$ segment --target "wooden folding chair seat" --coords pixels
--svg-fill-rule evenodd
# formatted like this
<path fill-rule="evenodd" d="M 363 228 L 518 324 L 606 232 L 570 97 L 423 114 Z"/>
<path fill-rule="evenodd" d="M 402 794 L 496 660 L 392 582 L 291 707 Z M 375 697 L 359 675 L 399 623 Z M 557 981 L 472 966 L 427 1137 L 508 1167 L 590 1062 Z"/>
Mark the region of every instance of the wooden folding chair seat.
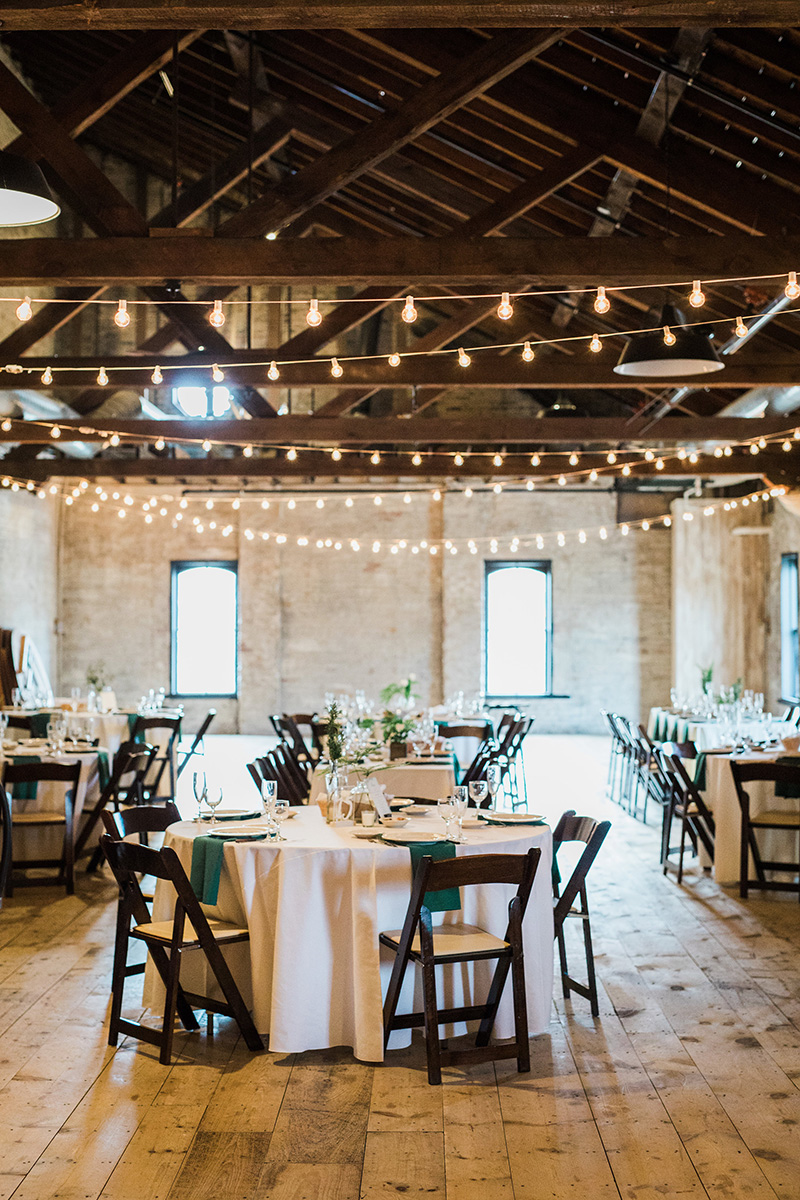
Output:
<path fill-rule="evenodd" d="M 121 745 L 114 756 L 110 777 L 102 789 L 95 805 L 90 811 L 84 814 L 85 820 L 76 842 L 75 855 L 77 860 L 86 849 L 89 841 L 100 820 L 101 814 L 111 803 L 118 809 L 121 803 L 134 804 L 144 804 L 147 798 L 145 781 L 150 771 L 157 752 L 156 747 L 145 742 L 129 741 Z M 86 852 L 92 853 L 86 872 L 95 871 L 102 860 L 99 842 Z"/>
<path fill-rule="evenodd" d="M 750 887 L 765 890 L 786 890 L 800 893 L 800 812 L 780 809 L 778 796 L 768 810 L 753 814 L 750 794 L 743 785 L 755 782 L 773 783 L 777 794 L 779 785 L 795 796 L 800 796 L 800 761 L 783 762 L 744 762 L 731 760 L 731 768 L 741 812 L 740 853 L 740 896 L 747 899 Z M 769 860 L 763 859 L 755 833 L 764 830 L 778 830 L 795 834 L 794 843 L 796 847 L 794 857 L 788 860 Z M 766 871 L 788 873 L 792 879 L 767 879 Z M 756 875 L 754 880 L 750 875 L 749 854 L 752 854 Z"/>
<path fill-rule="evenodd" d="M 136 719 L 131 734 L 131 741 L 151 741 L 155 743 L 157 751 L 152 763 L 149 776 L 146 781 L 146 787 L 151 797 L 159 796 L 163 799 L 176 800 L 176 749 L 181 733 L 182 717 L 150 716 L 139 715 Z M 168 789 L 161 791 L 165 773 L 168 781 Z"/>
<path fill-rule="evenodd" d="M 183 756 L 177 768 L 176 778 L 179 778 L 193 756 L 198 752 L 199 748 L 213 721 L 216 716 L 216 708 L 210 708 L 203 720 L 188 749 L 179 751 Z"/>
<path fill-rule="evenodd" d="M 264 1046 L 219 947 L 249 940 L 249 929 L 229 923 L 206 918 L 176 853 L 170 848 L 157 849 L 116 840 L 106 834 L 101 837 L 101 845 L 120 889 L 112 982 L 112 1000 L 108 1044 L 115 1046 L 121 1033 L 160 1047 L 160 1062 L 170 1064 L 176 1010 L 187 1027 L 198 1028 L 191 1006 L 235 1019 L 249 1050 L 263 1050 Z M 121 1017 L 129 941 L 131 937 L 141 940 L 147 947 L 166 989 L 162 1029 L 157 1030 Z M 225 997 L 223 1002 L 181 990 L 179 977 L 182 955 L 192 951 L 202 951 Z M 173 920 L 153 922 L 140 889 L 137 874 L 148 875 L 171 884 L 176 895 Z"/>
<path fill-rule="evenodd" d="M 586 877 L 611 826 L 609 821 L 598 822 L 594 818 L 577 816 L 574 810 L 568 810 L 561 817 L 553 834 L 553 880 L 555 937 L 558 944 L 563 995 L 567 1000 L 573 990 L 590 1001 L 592 1015 L 597 1018 L 599 1010 L 586 883 Z M 564 925 L 566 920 L 572 918 L 582 922 L 587 971 L 587 984 L 580 983 L 569 975 Z M 563 843 L 584 842 L 585 848 L 565 885 L 562 881 L 558 864 L 558 852 Z"/>
<path fill-rule="evenodd" d="M 29 762 L 15 764 L 6 762 L 3 769 L 2 787 L 12 792 L 11 809 L 12 843 L 14 826 L 28 828 L 63 827 L 63 850 L 60 858 L 44 858 L 13 861 L 6 885 L 6 895 L 12 896 L 14 886 L 65 886 L 68 895 L 74 894 L 74 868 L 75 854 L 74 809 L 77 797 L 81 771 L 80 759 L 71 763 Z M 64 811 L 14 811 L 13 790 L 17 785 L 38 784 L 47 782 L 64 783 Z M 57 875 L 31 878 L 25 877 L 14 879 L 13 872 L 14 867 L 21 871 L 31 868 L 58 868 Z"/>
<path fill-rule="evenodd" d="M 420 861 L 413 879 L 411 895 L 403 929 L 380 933 L 380 942 L 396 954 L 384 1008 L 384 1049 L 393 1030 L 423 1026 L 425 1034 L 429 1084 L 441 1084 L 441 1066 L 516 1057 L 519 1072 L 530 1070 L 522 933 L 522 922 L 542 851 L 534 847 L 525 854 L 472 855 L 437 861 L 426 855 Z M 508 926 L 502 939 L 473 925 L 457 924 L 433 927 L 431 913 L 425 903 L 426 893 L 453 888 L 493 884 L 517 885 L 517 892 L 510 902 Z M 485 1004 L 445 1009 L 438 1006 L 435 973 L 436 965 L 475 961 L 482 959 L 498 960 Z M 513 1045 L 488 1045 L 509 969 L 512 973 L 514 1001 L 515 1039 Z M 408 962 L 418 963 L 422 969 L 424 1012 L 398 1015 L 396 1010 Z M 482 1022 L 473 1048 L 448 1050 L 439 1039 L 439 1024 L 474 1019 Z"/>

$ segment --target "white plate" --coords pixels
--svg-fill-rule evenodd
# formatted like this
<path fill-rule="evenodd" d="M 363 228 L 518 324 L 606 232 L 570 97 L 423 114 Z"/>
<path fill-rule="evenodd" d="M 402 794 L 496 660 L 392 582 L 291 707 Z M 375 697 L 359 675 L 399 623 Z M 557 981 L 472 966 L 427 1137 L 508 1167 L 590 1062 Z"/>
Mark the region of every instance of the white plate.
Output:
<path fill-rule="evenodd" d="M 383 831 L 383 840 L 390 843 L 405 844 L 412 844 L 440 842 L 445 840 L 444 835 L 434 834 L 427 834 L 422 832 L 394 830 Z"/>
<path fill-rule="evenodd" d="M 249 841 L 254 840 L 260 840 L 267 837 L 267 831 L 264 826 L 257 830 L 251 829 L 243 829 L 235 830 L 231 828 L 220 830 L 215 829 L 208 831 L 207 836 L 232 840 L 240 839 Z"/>
<path fill-rule="evenodd" d="M 362 838 L 375 838 L 381 836 L 381 828 L 376 825 L 371 827 L 354 828 L 351 831 L 355 837 Z"/>
<path fill-rule="evenodd" d="M 413 805 L 405 809 L 404 810 L 404 815 L 414 819 L 424 818 L 430 815 L 435 809 L 434 805 L 429 806 L 421 805 Z"/>
<path fill-rule="evenodd" d="M 414 801 L 408 798 L 388 797 L 387 799 L 391 809 L 400 809 L 407 808 L 414 805 Z"/>
<path fill-rule="evenodd" d="M 465 817 L 462 822 L 462 828 L 469 829 L 484 828 L 484 822 L 482 819 L 475 817 Z"/>
<path fill-rule="evenodd" d="M 526 813 L 496 812 L 484 812 L 483 820 L 492 823 L 508 825 L 521 824 L 540 824 L 545 822 L 544 816 L 535 814 Z"/>

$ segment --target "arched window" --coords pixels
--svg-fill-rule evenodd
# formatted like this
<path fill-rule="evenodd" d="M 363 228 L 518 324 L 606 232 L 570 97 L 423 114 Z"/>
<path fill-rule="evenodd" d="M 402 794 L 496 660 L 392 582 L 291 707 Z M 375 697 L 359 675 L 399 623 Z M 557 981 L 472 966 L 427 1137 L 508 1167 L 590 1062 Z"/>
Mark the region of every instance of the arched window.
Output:
<path fill-rule="evenodd" d="M 485 563 L 485 691 L 489 697 L 527 697 L 551 693 L 552 688 L 552 650 L 551 567 L 548 561 L 490 561 Z"/>
<path fill-rule="evenodd" d="M 233 562 L 172 562 L 171 693 L 182 696 L 235 696 L 237 691 L 237 564 Z"/>

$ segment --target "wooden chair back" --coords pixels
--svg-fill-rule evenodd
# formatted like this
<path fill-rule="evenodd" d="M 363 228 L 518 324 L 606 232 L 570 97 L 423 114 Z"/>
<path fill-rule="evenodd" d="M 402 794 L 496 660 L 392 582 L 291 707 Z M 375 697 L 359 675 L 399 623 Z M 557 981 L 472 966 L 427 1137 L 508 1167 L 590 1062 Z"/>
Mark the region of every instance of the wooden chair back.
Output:
<path fill-rule="evenodd" d="M 217 710 L 211 707 L 206 714 L 189 748 L 185 753 L 177 769 L 176 778 L 179 778 L 190 760 L 197 752 L 216 715 Z"/>
<path fill-rule="evenodd" d="M 149 776 L 146 781 L 146 786 L 151 796 L 158 795 L 166 771 L 169 782 L 168 798 L 175 799 L 176 780 L 175 757 L 177 743 L 180 737 L 182 720 L 181 716 L 171 717 L 158 715 L 154 716 L 138 715 L 131 733 L 131 741 L 149 741 L 148 734 L 153 732 L 157 751 L 152 763 Z M 166 736 L 159 737 L 159 733 Z"/>
<path fill-rule="evenodd" d="M 287 744 L 297 760 L 304 759 L 310 762 L 311 756 L 309 750 L 294 720 L 286 714 L 277 714 L 270 718 L 281 743 Z"/>
<path fill-rule="evenodd" d="M 118 808 L 121 802 L 138 805 L 146 803 L 145 783 L 158 749 L 149 743 L 138 741 L 128 741 L 121 744 L 114 757 L 111 773 L 93 808 L 85 814 L 85 821 L 76 842 L 75 852 L 77 857 L 83 852 L 99 822 L 101 814 L 111 802 Z M 102 857 L 98 843 L 94 848 L 87 871 L 91 872 L 98 867 Z"/>
<path fill-rule="evenodd" d="M 304 713 L 288 714 L 297 727 L 306 745 L 310 749 L 312 756 L 318 759 L 322 754 L 322 745 L 314 730 L 317 723 L 317 714 Z"/>
<path fill-rule="evenodd" d="M 2 777 L 2 789 L 6 791 L 20 785 L 44 782 L 64 783 L 64 839 L 62 856 L 58 859 L 28 859 L 17 862 L 12 860 L 6 885 L 6 895 L 13 895 L 11 871 L 15 867 L 58 867 L 58 874 L 47 878 L 24 878 L 19 881 L 21 886 L 65 885 L 68 894 L 74 894 L 75 835 L 74 828 L 74 808 L 79 786 L 82 765 L 80 759 L 69 763 L 38 762 L 4 763 Z M 24 814 L 24 825 L 31 826 L 51 824 L 50 814 L 42 812 L 40 817 L 35 810 Z M 14 823 L 13 803 L 11 809 L 11 828 Z"/>
<path fill-rule="evenodd" d="M 566 1000 L 573 990 L 590 1001 L 592 1016 L 599 1016 L 599 1004 L 593 955 L 589 907 L 586 889 L 586 877 L 610 829 L 610 821 L 599 822 L 592 817 L 576 815 L 575 810 L 567 810 L 561 817 L 553 833 L 553 869 L 554 931 L 559 951 L 563 995 Z M 572 917 L 577 919 L 582 923 L 587 973 L 587 984 L 580 982 L 569 974 L 564 926 L 566 919 Z M 561 878 L 558 862 L 558 851 L 564 843 L 583 843 L 585 848 L 566 883 Z"/>
<path fill-rule="evenodd" d="M 174 802 L 168 801 L 163 805 L 141 805 L 112 812 L 107 808 L 102 811 L 101 818 L 107 834 L 116 840 L 121 840 L 129 836 L 163 832 L 171 825 L 181 820 L 180 812 Z"/>
<path fill-rule="evenodd" d="M 11 807 L 5 787 L 0 787 L 0 836 L 2 840 L 0 851 L 0 909 L 8 886 L 12 864 L 13 843 L 11 813 Z"/>

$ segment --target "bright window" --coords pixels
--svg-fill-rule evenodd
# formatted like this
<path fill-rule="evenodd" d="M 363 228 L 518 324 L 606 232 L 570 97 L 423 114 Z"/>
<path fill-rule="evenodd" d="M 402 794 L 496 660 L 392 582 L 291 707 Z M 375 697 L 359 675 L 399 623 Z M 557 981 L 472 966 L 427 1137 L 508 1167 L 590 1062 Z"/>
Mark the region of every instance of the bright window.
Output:
<path fill-rule="evenodd" d="M 173 400 L 176 405 L 186 416 L 194 418 L 203 418 L 220 417 L 230 413 L 231 409 L 231 394 L 228 388 L 222 385 L 211 388 L 192 386 L 178 387 L 173 389 Z"/>
<path fill-rule="evenodd" d="M 781 560 L 780 593 L 781 682 L 781 698 L 786 701 L 796 702 L 800 696 L 800 640 L 798 632 L 798 618 L 800 611 L 800 593 L 798 575 L 798 554 L 783 554 Z"/>
<path fill-rule="evenodd" d="M 497 697 L 523 697 L 547 694 L 551 691 L 551 647 L 552 635 L 550 563 L 541 561 L 515 562 L 492 561 L 485 563 L 485 688 L 487 695 Z"/>
<path fill-rule="evenodd" d="M 234 696 L 237 690 L 237 565 L 233 562 L 173 562 L 172 570 L 172 694 L 186 696 Z"/>

